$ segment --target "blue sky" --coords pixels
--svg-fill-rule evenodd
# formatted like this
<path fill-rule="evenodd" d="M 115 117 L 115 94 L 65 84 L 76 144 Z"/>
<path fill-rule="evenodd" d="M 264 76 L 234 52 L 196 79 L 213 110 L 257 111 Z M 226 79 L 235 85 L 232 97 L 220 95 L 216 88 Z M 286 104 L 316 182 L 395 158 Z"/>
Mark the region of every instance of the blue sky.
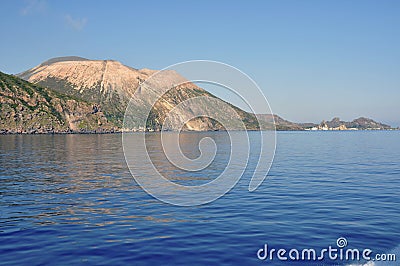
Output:
<path fill-rule="evenodd" d="M 78 1 L 61 1 L 32 0 L 28 1 L 1 1 L 0 27 L 2 36 L 0 43 L 0 71 L 8 73 L 18 73 L 34 66 L 52 57 L 74 55 L 95 59 L 114 59 L 132 67 L 160 69 L 178 62 L 196 59 L 206 59 L 220 61 L 237 67 L 253 78 L 262 89 L 269 101 L 273 111 L 287 119 L 300 122 L 317 122 L 337 116 L 348 121 L 362 115 L 400 127 L 400 1 L 309 1 Z M 227 100 L 231 100 L 228 95 L 221 93 Z"/>

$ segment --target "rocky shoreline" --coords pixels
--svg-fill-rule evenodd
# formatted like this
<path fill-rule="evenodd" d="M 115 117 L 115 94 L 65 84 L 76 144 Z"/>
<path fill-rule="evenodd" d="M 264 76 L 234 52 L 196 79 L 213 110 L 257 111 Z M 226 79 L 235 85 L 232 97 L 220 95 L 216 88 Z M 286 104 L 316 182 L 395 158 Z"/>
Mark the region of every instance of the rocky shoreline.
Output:
<path fill-rule="evenodd" d="M 122 133 L 122 131 L 120 130 L 101 130 L 103 129 L 97 130 L 83 130 L 83 129 L 78 131 L 70 130 L 65 130 L 61 131 L 51 130 L 12 130 L 0 129 L 0 135 L 53 135 L 74 134 L 111 134 Z"/>
<path fill-rule="evenodd" d="M 27 130 L 29 131 L 24 130 L 20 131 L 0 129 L 0 135 L 63 135 L 72 134 L 76 135 L 81 134 L 81 135 L 90 134 L 111 134 L 134 133 L 144 132 L 142 131 L 124 131 L 119 129 L 113 130 L 82 130 L 78 131 L 70 130 L 60 131 L 50 130 L 44 131 L 46 130 Z M 294 132 L 292 131 L 342 131 L 340 132 L 347 131 L 396 131 L 400 130 L 400 128 L 391 128 L 389 129 L 363 129 L 355 130 L 351 129 L 339 130 L 318 130 L 300 129 L 296 129 L 292 130 L 288 129 L 283 130 L 281 129 L 277 129 L 275 130 L 283 132 L 288 131 Z M 182 131 L 185 132 L 215 132 L 216 130 L 193 131 L 187 130 Z M 153 131 L 145 131 L 145 133 L 156 133 L 161 131 L 157 131 L 151 130 Z M 246 130 L 249 131 L 259 131 L 257 130 Z"/>

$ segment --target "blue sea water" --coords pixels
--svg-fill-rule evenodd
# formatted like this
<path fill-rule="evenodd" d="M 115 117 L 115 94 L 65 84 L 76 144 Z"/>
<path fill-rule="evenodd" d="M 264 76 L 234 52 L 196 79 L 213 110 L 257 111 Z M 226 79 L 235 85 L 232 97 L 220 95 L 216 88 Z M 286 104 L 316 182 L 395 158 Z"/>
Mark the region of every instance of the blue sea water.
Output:
<path fill-rule="evenodd" d="M 370 249 L 375 253 L 397 252 L 397 262 L 387 265 L 398 265 L 400 258 L 398 254 L 400 239 L 400 131 L 359 131 L 355 132 L 278 132 L 276 156 L 268 177 L 254 193 L 247 190 L 252 171 L 247 171 L 237 185 L 226 195 L 212 203 L 193 207 L 178 207 L 161 202 L 145 193 L 134 181 L 126 165 L 121 143 L 121 135 L 16 135 L 0 136 L 0 264 L 8 265 L 214 265 L 345 265 L 351 262 L 326 259 L 318 262 L 264 261 L 257 259 L 257 251 L 266 244 L 272 248 L 299 249 L 312 248 L 320 250 L 329 246 L 336 247 L 336 241 L 340 236 L 347 239 L 349 248 Z M 166 165 L 157 148 L 157 133 L 149 134 L 148 141 L 154 145 L 152 156 L 159 168 L 173 179 L 185 182 L 205 182 L 221 171 L 229 153 L 229 143 L 223 144 L 227 135 L 222 132 L 188 133 L 182 144 L 189 156 L 197 156 L 195 147 L 204 134 L 213 138 L 220 144 L 216 158 L 205 174 L 178 171 Z M 250 158 L 250 169 L 257 162 Z M 253 138 L 253 145 L 258 146 L 257 138 Z"/>

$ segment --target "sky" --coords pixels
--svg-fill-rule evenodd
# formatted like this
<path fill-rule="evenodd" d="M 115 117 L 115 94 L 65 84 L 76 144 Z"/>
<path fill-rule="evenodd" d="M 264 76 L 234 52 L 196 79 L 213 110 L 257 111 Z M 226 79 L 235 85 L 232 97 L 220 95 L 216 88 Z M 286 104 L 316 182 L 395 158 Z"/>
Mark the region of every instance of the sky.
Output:
<path fill-rule="evenodd" d="M 360 116 L 369 117 L 396 127 L 400 125 L 400 1 L 394 0 L 371 1 L 365 0 L 331 1 L 314 1 L 310 0 L 294 1 L 281 0 L 271 1 L 99 1 L 2 0 L 1 5 L 0 28 L 0 71 L 12 74 L 18 73 L 33 67 L 50 58 L 73 55 L 93 59 L 113 59 L 135 68 L 162 69 L 173 64 L 189 60 L 214 60 L 234 66 L 249 75 L 259 86 L 267 98 L 273 112 L 289 120 L 299 122 L 318 122 L 338 117 L 344 120 L 351 120 Z M 234 99 L 224 92 L 212 91 L 224 99 L 236 103 Z"/>

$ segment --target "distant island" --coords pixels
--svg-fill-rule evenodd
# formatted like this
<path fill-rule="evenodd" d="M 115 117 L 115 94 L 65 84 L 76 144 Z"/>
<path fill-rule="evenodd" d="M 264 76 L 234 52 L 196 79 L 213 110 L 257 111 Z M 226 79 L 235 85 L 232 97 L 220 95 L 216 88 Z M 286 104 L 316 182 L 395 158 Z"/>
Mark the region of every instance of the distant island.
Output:
<path fill-rule="evenodd" d="M 320 124 L 310 123 L 297 123 L 288 121 L 274 114 L 274 119 L 276 127 L 276 130 L 281 131 L 306 130 L 304 131 L 315 131 L 319 130 L 324 131 L 332 130 L 330 131 L 341 130 L 396 130 L 399 128 L 393 128 L 389 125 L 374 121 L 373 119 L 362 117 L 353 120 L 349 122 L 340 120 L 337 116 L 330 121 L 323 120 Z M 269 115 L 256 115 L 260 120 L 264 117 Z"/>
<path fill-rule="evenodd" d="M 342 121 L 337 117 L 329 121 L 323 121 L 318 125 L 313 125 L 312 127 L 308 126 L 303 128 L 306 130 L 322 130 L 324 131 L 329 130 L 392 130 L 391 126 L 381 123 L 375 121 L 369 118 L 362 117 L 355 119 L 350 122 Z"/>
<path fill-rule="evenodd" d="M 140 128 L 124 129 L 123 124 L 124 113 L 130 98 L 143 81 L 157 71 L 148 69 L 135 69 L 124 65 L 114 60 L 90 60 L 78 57 L 63 57 L 49 60 L 35 67 L 17 75 L 10 75 L 0 72 L 0 134 L 99 133 L 108 133 L 121 132 L 125 130 L 134 131 L 160 131 L 165 117 L 173 107 L 190 98 L 200 96 L 216 97 L 205 90 L 190 82 L 175 87 L 166 93 L 154 106 L 145 126 Z M 368 118 L 358 118 L 350 122 L 342 121 L 338 118 L 316 124 L 312 123 L 296 123 L 285 120 L 277 115 L 248 113 L 230 104 L 241 118 L 247 130 L 273 129 L 273 120 L 277 130 L 391 130 L 391 127 Z M 224 130 L 221 124 L 214 120 L 206 117 L 198 117 L 186 123 L 184 130 L 195 131 L 207 131 Z M 169 80 L 186 80 L 177 73 L 169 71 L 165 83 Z"/>

